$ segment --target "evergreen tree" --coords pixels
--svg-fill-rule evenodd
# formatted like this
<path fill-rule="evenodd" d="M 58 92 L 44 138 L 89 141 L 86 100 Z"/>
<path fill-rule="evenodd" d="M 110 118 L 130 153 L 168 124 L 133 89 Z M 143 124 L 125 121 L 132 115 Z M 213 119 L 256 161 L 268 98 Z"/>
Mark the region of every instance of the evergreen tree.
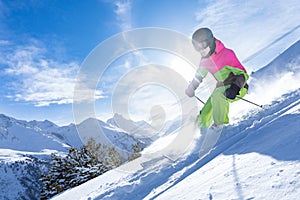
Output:
<path fill-rule="evenodd" d="M 63 191 L 68 189 L 79 185 L 108 171 L 108 167 L 107 167 L 91 152 L 84 146 L 79 150 L 75 148 L 70 148 L 67 156 L 63 156 L 54 154 L 51 155 L 51 167 L 47 175 L 43 174 L 41 180 L 43 183 L 43 187 L 41 193 L 41 199 L 47 199 Z"/>
<path fill-rule="evenodd" d="M 110 169 L 112 169 L 121 165 L 122 164 L 122 160 L 121 156 L 115 148 L 116 147 L 109 147 L 108 145 L 97 143 L 96 142 L 93 138 L 90 138 L 85 146 L 88 150 L 89 152 L 93 152 L 91 153 L 96 156 L 97 159 L 101 161 L 104 165 Z"/>
<path fill-rule="evenodd" d="M 79 150 L 75 148 L 70 148 L 67 155 L 63 155 L 51 154 L 51 167 L 47 175 L 43 173 L 41 179 L 43 186 L 41 193 L 41 199 L 47 199 L 70 188 L 77 186 L 83 183 L 104 173 L 109 170 L 119 166 L 122 164 L 121 156 L 115 148 L 107 145 L 98 143 L 91 137 L 86 144 Z M 133 145 L 134 153 L 130 157 L 131 161 L 132 160 L 140 156 L 140 152 L 141 150 L 138 144 Z"/>
<path fill-rule="evenodd" d="M 134 152 L 129 156 L 129 161 L 133 160 L 141 156 L 140 151 L 141 153 L 141 148 L 139 144 L 136 144 L 132 145 L 132 148 Z"/>

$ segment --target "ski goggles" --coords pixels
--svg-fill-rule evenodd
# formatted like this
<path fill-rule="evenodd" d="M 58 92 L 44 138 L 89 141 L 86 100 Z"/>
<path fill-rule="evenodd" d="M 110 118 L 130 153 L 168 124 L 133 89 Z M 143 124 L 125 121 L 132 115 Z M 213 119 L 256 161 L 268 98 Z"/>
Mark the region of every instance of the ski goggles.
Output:
<path fill-rule="evenodd" d="M 205 49 L 209 46 L 209 44 L 207 40 L 200 41 L 200 42 L 193 40 L 192 42 L 194 47 L 196 51 L 201 51 Z"/>

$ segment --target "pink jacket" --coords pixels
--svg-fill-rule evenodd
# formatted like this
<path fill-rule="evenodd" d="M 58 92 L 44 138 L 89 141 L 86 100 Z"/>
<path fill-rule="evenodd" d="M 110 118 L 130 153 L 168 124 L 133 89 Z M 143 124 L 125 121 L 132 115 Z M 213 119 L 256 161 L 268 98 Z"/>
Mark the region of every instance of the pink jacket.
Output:
<path fill-rule="evenodd" d="M 224 45 L 220 40 L 216 39 L 216 48 L 215 53 L 214 53 L 208 58 L 203 58 L 200 63 L 200 68 L 202 68 L 207 69 L 210 73 L 214 74 L 219 71 L 221 70 L 226 66 L 231 66 L 229 67 L 237 68 L 247 73 L 246 70 L 242 65 L 237 58 L 235 54 L 232 50 L 225 47 Z"/>

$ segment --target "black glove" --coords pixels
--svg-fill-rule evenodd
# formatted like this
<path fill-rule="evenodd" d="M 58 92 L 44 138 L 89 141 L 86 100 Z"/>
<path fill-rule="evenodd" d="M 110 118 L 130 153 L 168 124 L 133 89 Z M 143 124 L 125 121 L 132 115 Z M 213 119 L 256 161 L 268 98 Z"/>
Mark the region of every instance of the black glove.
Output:
<path fill-rule="evenodd" d="M 241 88 L 234 84 L 230 84 L 232 85 L 227 89 L 226 89 L 224 93 L 225 97 L 227 97 L 227 98 L 232 100 L 236 98 L 236 97 L 239 93 L 240 89 Z"/>

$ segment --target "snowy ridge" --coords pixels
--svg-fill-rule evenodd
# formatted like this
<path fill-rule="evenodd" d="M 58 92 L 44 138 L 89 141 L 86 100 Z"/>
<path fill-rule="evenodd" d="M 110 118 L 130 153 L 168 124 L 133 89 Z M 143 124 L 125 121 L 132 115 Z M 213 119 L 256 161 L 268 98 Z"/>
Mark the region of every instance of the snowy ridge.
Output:
<path fill-rule="evenodd" d="M 46 173 L 50 160 L 51 153 L 62 154 L 66 153 L 71 146 L 80 148 L 83 144 L 77 130 L 87 134 L 82 137 L 88 136 L 90 132 L 95 132 L 95 126 L 99 125 L 104 133 L 103 137 L 107 138 L 110 142 L 109 145 L 114 145 L 125 160 L 133 150 L 131 145 L 140 144 L 139 140 L 135 139 L 124 131 L 96 119 L 87 119 L 76 127 L 73 123 L 68 126 L 60 127 L 49 121 L 28 121 L 19 120 L 0 114 L 0 179 L 1 183 L 5 183 L 0 188 L 0 199 L 17 199 L 22 197 L 25 199 L 39 199 L 41 184 L 38 180 L 42 172 Z"/>
<path fill-rule="evenodd" d="M 111 142 L 113 144 L 120 148 L 128 150 L 130 149 L 132 145 L 138 142 L 137 140 L 124 131 L 111 126 L 97 119 L 88 119 L 77 125 L 71 124 L 67 126 L 60 127 L 51 122 L 46 120 L 42 122 L 34 121 L 26 122 L 28 121 L 19 120 L 0 114 L 0 147 L 4 149 L 11 149 L 20 151 L 35 152 L 40 152 L 47 149 L 61 151 L 66 151 L 71 146 L 79 148 L 84 144 L 78 134 L 77 128 L 86 133 L 87 138 L 90 132 L 94 132 L 96 126 L 100 126 L 106 136 Z"/>
<path fill-rule="evenodd" d="M 156 199 L 268 199 L 298 199 L 300 195 L 300 137 L 299 133 L 300 107 L 300 92 L 299 41 L 264 68 L 254 73 L 253 78 L 250 83 L 250 91 L 246 98 L 250 100 L 264 104 L 264 109 L 257 108 L 240 101 L 233 104 L 232 109 L 234 125 L 227 126 L 223 131 L 222 135 L 214 149 L 205 157 L 201 159 L 193 155 L 179 159 L 174 162 L 160 154 L 149 157 L 145 154 L 141 157 L 114 170 L 108 172 L 82 185 L 67 191 L 52 199 Z"/>
<path fill-rule="evenodd" d="M 299 52 L 300 46 L 300 40 L 295 43 L 289 48 L 276 58 L 269 64 L 266 67 L 262 68 L 253 74 L 252 77 L 257 78 L 257 73 L 259 75 L 258 76 L 271 77 L 275 75 L 281 75 L 285 73 L 290 73 L 290 72 L 294 73 L 298 73 L 300 68 L 299 63 L 300 65 L 300 56 L 298 50 Z"/>
<path fill-rule="evenodd" d="M 148 146 L 152 141 L 152 139 L 151 139 L 158 131 L 145 121 L 141 121 L 135 122 L 131 120 L 125 118 L 121 115 L 117 113 L 115 113 L 113 117 L 111 119 L 107 120 L 107 124 L 113 127 L 117 127 L 121 129 L 122 131 L 127 133 L 143 142 L 146 145 L 144 146 Z"/>
<path fill-rule="evenodd" d="M 37 152 L 42 151 L 45 149 L 54 149 L 60 151 L 65 151 L 68 146 L 61 141 L 54 137 L 46 131 L 43 130 L 39 127 L 32 124 L 34 123 L 15 119 L 8 117 L 4 115 L 0 115 L 0 147 L 6 149 L 10 149 L 22 151 L 26 151 Z"/>

